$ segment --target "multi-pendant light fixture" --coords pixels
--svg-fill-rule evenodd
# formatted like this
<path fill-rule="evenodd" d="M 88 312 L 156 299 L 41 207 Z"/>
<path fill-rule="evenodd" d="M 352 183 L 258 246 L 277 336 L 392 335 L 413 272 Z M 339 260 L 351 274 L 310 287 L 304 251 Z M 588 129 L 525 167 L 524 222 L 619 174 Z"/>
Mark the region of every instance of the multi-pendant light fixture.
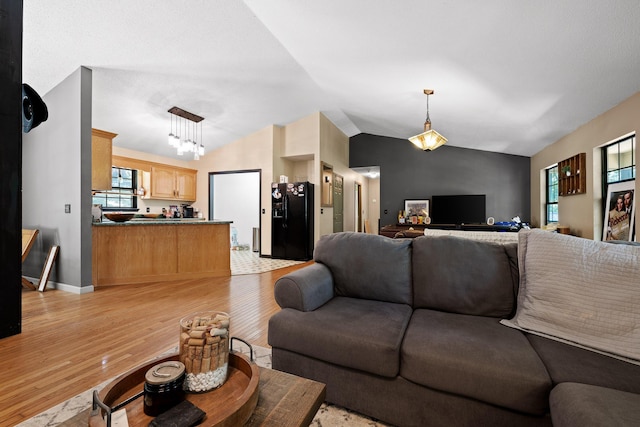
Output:
<path fill-rule="evenodd" d="M 429 95 L 433 95 L 434 91 L 430 89 L 424 89 L 424 92 L 427 96 L 427 113 L 424 125 L 424 132 L 409 138 L 412 143 L 424 151 L 431 151 L 443 145 L 447 142 L 447 139 L 431 128 L 431 123 L 429 115 Z"/>
<path fill-rule="evenodd" d="M 200 156 L 204 155 L 204 146 L 202 138 L 202 122 L 204 118 L 191 113 L 175 106 L 167 110 L 170 114 L 171 125 L 170 132 L 168 136 L 168 144 L 177 149 L 177 154 L 182 155 L 185 153 L 193 153 L 194 160 L 199 160 Z M 200 137 L 198 140 L 198 124 L 200 124 Z"/>

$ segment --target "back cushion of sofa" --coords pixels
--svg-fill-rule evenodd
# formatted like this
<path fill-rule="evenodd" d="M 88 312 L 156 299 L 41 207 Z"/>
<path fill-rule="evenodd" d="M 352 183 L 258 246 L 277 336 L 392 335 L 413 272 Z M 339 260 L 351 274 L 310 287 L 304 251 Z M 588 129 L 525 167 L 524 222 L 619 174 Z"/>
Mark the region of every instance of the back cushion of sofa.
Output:
<path fill-rule="evenodd" d="M 413 262 L 414 308 L 426 308 L 455 313 L 496 317 L 510 317 L 515 309 L 518 284 L 517 253 L 517 243 L 499 243 L 484 241 L 478 241 L 452 236 L 424 236 L 413 240 Z"/>
<path fill-rule="evenodd" d="M 411 265 L 411 239 L 392 239 L 383 236 L 361 233 L 343 232 L 323 236 L 317 243 L 314 253 L 314 260 L 327 266 L 332 273 L 336 295 L 397 303 L 412 304 Z"/>

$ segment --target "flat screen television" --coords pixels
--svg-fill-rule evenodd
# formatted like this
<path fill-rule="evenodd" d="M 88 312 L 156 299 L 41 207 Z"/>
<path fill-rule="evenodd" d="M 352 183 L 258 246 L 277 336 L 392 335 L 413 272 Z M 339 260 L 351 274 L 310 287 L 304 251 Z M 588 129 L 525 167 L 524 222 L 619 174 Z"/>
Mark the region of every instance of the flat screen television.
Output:
<path fill-rule="evenodd" d="M 464 224 L 481 224 L 486 222 L 486 195 L 442 195 L 440 196 L 432 196 L 430 217 L 431 219 L 431 224 L 453 224 L 457 225 Z"/>

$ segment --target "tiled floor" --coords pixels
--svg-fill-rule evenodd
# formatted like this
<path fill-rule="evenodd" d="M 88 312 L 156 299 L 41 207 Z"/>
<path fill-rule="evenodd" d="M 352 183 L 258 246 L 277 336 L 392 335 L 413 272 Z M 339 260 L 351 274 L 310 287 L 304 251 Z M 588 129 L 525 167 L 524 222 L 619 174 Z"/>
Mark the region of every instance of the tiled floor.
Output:
<path fill-rule="evenodd" d="M 266 258 L 261 258 L 258 252 L 254 252 L 250 250 L 231 250 L 231 269 L 232 275 L 236 275 L 260 273 L 286 267 L 293 265 L 302 263 L 302 261 L 295 261 Z"/>

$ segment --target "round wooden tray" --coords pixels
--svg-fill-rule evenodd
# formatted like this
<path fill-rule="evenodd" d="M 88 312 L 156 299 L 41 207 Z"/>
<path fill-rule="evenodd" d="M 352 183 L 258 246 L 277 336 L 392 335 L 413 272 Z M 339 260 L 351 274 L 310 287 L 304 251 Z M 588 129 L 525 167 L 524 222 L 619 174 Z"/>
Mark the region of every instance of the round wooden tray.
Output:
<path fill-rule="evenodd" d="M 201 425 L 222 427 L 244 425 L 253 413 L 258 400 L 259 368 L 255 363 L 251 363 L 246 356 L 239 353 L 230 353 L 227 381 L 220 388 L 203 393 L 187 393 L 186 399 L 204 411 L 207 415 Z M 111 408 L 143 390 L 146 372 L 153 366 L 164 361 L 179 360 L 179 354 L 173 354 L 165 357 L 159 358 L 139 366 L 120 376 L 110 383 L 99 393 L 99 397 L 102 402 Z M 153 417 L 144 414 L 144 404 L 142 396 L 125 405 L 129 426 L 147 426 Z M 106 426 L 102 411 L 99 409 L 92 411 L 89 421 L 89 426 Z"/>

